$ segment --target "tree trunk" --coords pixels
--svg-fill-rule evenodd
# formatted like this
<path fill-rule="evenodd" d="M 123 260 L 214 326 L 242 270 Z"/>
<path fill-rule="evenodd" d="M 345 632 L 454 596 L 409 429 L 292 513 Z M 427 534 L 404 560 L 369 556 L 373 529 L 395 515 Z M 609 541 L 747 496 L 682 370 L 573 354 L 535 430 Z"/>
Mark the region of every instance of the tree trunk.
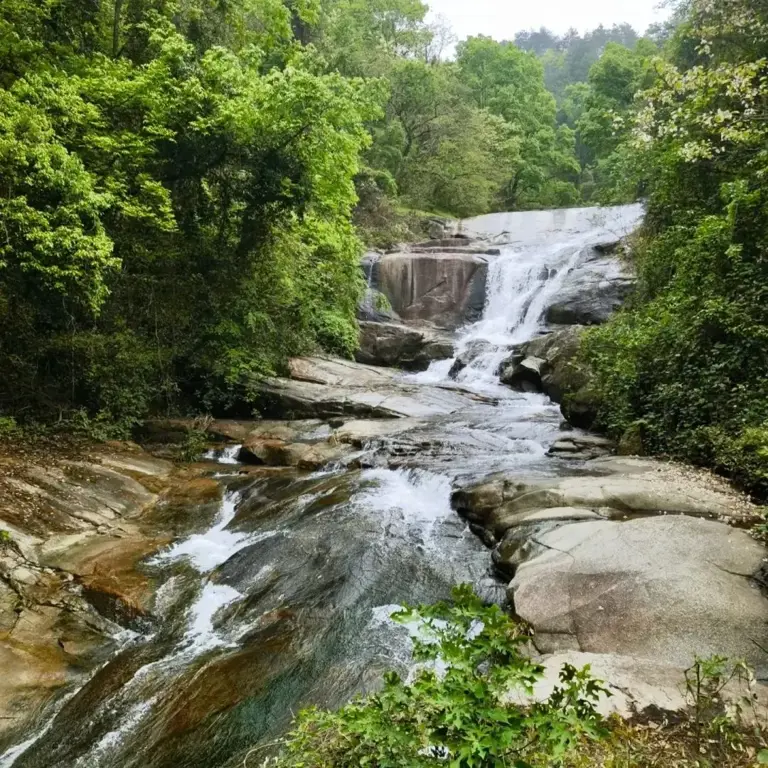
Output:
<path fill-rule="evenodd" d="M 120 50 L 120 29 L 121 13 L 124 0 L 114 0 L 114 10 L 112 36 L 112 54 L 113 58 L 117 58 Z"/>

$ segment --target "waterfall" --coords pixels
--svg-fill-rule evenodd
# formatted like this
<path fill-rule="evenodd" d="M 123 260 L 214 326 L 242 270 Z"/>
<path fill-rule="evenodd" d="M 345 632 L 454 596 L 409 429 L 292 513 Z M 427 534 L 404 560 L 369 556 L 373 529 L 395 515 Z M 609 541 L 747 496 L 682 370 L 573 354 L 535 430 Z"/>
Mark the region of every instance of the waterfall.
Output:
<path fill-rule="evenodd" d="M 435 362 L 427 372 L 410 377 L 412 381 L 428 384 L 449 380 L 449 373 L 456 359 L 474 348 L 473 360 L 456 376 L 456 381 L 471 388 L 499 395 L 506 393 L 498 384 L 498 368 L 517 346 L 534 338 L 545 330 L 544 315 L 583 255 L 600 242 L 626 235 L 634 229 L 642 213 L 640 205 L 615 208 L 490 215 L 469 222 L 469 228 L 499 243 L 501 253 L 489 262 L 485 307 L 482 318 L 459 332 L 454 360 Z"/>

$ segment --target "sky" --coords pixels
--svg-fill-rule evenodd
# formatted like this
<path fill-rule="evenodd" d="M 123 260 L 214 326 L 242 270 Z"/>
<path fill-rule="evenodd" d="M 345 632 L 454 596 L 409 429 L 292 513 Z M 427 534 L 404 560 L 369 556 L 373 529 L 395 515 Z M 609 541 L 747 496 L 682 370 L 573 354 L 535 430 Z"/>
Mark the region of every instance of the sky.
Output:
<path fill-rule="evenodd" d="M 470 35 L 484 34 L 500 40 L 513 38 L 515 33 L 522 30 L 544 26 L 557 33 L 562 33 L 572 26 L 583 33 L 602 24 L 606 26 L 626 22 L 642 33 L 651 23 L 665 19 L 667 12 L 658 8 L 660 0 L 427 0 L 434 14 L 445 16 L 460 40 Z"/>

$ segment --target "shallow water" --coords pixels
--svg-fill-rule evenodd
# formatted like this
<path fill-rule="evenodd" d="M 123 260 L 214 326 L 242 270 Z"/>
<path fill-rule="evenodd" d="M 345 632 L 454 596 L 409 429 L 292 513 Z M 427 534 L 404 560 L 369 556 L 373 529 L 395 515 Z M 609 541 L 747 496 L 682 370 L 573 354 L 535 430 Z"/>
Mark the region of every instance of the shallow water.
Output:
<path fill-rule="evenodd" d="M 632 230 L 642 213 L 638 206 L 619 209 L 502 214 L 465 222 L 466 232 L 486 234 L 502 247 L 490 264 L 487 305 L 483 318 L 457 334 L 457 355 L 477 341 L 488 342 L 485 351 L 457 377 L 460 386 L 498 398 L 498 405 L 479 402 L 463 413 L 437 418 L 404 435 L 374 441 L 365 449 L 367 471 L 343 469 L 309 475 L 292 472 L 237 475 L 237 445 L 206 456 L 223 464 L 216 475 L 224 487 L 217 517 L 206 529 L 196 531 L 146 561 L 143 568 L 159 584 L 151 624 L 144 634 L 128 635 L 120 652 L 77 691 L 69 691 L 41 721 L 41 730 L 0 757 L 0 768 L 209 768 L 241 765 L 246 750 L 281 735 L 296 710 L 311 704 L 335 706 L 375 686 L 383 669 L 409 666 L 409 629 L 389 621 L 390 612 L 405 603 L 431 602 L 448 596 L 453 585 L 470 581 L 487 599 L 503 600 L 503 588 L 491 573 L 488 552 L 449 507 L 452 484 L 504 470 L 527 476 L 564 472 L 563 465 L 545 456 L 559 431 L 560 410 L 541 395 L 514 393 L 498 384 L 497 368 L 516 345 L 542 332 L 541 316 L 584 248 Z M 451 385 L 447 375 L 453 361 L 445 361 L 408 380 L 426 385 Z"/>

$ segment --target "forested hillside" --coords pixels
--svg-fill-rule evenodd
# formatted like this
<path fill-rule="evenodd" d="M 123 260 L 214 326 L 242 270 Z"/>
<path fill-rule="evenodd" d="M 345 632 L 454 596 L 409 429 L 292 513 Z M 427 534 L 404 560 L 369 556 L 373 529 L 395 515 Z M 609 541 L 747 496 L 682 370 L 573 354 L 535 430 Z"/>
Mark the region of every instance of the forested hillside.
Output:
<path fill-rule="evenodd" d="M 663 55 L 642 66 L 642 87 L 626 116 L 615 118 L 625 134 L 610 160 L 614 194 L 643 194 L 649 201 L 645 226 L 633 249 L 641 280 L 634 307 L 588 337 L 586 355 L 596 374 L 594 389 L 602 405 L 602 425 L 648 452 L 661 452 L 720 469 L 762 495 L 768 492 L 768 231 L 766 172 L 768 168 L 768 3 L 745 0 L 696 0 L 684 11 Z M 607 53 L 589 76 L 593 81 Z"/>

